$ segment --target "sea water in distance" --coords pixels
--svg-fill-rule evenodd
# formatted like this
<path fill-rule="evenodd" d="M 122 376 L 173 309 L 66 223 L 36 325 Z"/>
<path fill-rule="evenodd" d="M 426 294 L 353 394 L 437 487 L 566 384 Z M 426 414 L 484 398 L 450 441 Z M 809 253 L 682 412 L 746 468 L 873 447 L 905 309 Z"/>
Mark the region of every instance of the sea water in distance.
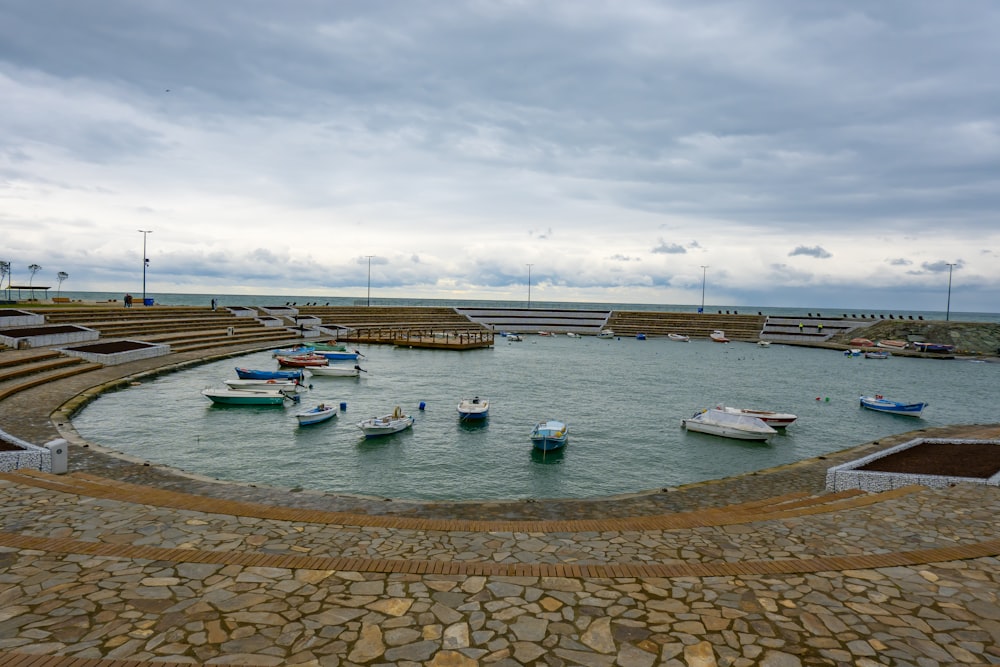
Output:
<path fill-rule="evenodd" d="M 840 450 L 882 437 L 928 426 L 999 422 L 994 389 L 1000 385 L 1000 364 L 960 360 L 846 357 L 837 351 L 774 344 L 765 349 L 749 343 L 675 342 L 669 340 L 525 335 L 521 343 L 497 336 L 495 348 L 460 352 L 365 345 L 361 379 L 313 377 L 299 407 L 216 406 L 199 392 L 236 376 L 235 366 L 271 369 L 278 367 L 270 352 L 259 352 L 149 379 L 91 402 L 73 421 L 80 434 L 92 442 L 143 459 L 219 479 L 402 499 L 444 500 L 596 497 L 662 488 L 758 470 Z M 767 444 L 742 442 L 681 430 L 681 419 L 717 404 L 796 413 L 799 421 Z M 413 429 L 383 438 L 365 440 L 355 424 L 364 418 L 388 413 L 397 405 L 417 418 Z M 528 435 L 534 422 L 552 418 L 570 423 L 569 442 L 562 452 L 542 454 L 532 449 Z M 878 393 L 895 400 L 931 402 L 922 420 L 859 409 L 858 396 Z M 347 403 L 334 421 L 299 428 L 294 412 L 321 402 Z M 482 426 L 461 423 L 456 408 L 460 398 L 477 396 L 490 399 L 490 418 Z"/>

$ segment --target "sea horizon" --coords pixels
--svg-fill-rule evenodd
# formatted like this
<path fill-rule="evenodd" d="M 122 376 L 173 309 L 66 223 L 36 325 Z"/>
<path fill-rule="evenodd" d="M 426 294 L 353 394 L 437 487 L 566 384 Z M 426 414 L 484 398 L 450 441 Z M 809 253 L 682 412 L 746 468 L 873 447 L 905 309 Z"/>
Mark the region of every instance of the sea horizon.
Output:
<path fill-rule="evenodd" d="M 331 295 L 327 296 L 287 294 L 242 294 L 158 293 L 148 292 L 145 297 L 152 299 L 155 305 L 176 306 L 210 306 L 214 298 L 218 307 L 235 306 L 251 307 L 256 306 L 269 307 L 286 305 L 301 306 L 307 305 L 352 306 L 472 307 L 588 310 L 629 310 L 659 312 L 697 313 L 701 308 L 700 304 L 666 304 L 560 301 L 465 299 L 363 297 Z M 734 314 L 802 317 L 815 316 L 838 317 L 867 316 L 876 318 L 893 316 L 898 319 L 905 319 L 911 316 L 915 319 L 973 322 L 1000 322 L 1000 313 L 901 309 L 891 310 L 865 307 L 821 306 L 786 307 L 757 305 L 713 304 L 705 303 L 704 312 L 710 314 Z M 103 303 L 121 303 L 125 293 L 62 290 L 58 295 L 73 301 Z M 142 305 L 142 295 L 133 295 L 136 308 Z"/>

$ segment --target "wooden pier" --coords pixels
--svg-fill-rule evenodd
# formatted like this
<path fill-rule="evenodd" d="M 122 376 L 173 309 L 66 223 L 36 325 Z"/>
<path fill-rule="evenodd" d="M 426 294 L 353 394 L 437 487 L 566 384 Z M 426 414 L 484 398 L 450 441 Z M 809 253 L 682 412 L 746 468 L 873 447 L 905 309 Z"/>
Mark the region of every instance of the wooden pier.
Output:
<path fill-rule="evenodd" d="M 459 328 L 420 328 L 385 326 L 353 328 L 347 336 L 341 335 L 339 340 L 358 343 L 381 344 L 391 344 L 402 347 L 453 350 L 464 350 L 488 348 L 494 346 L 494 332 L 480 327 L 463 329 Z"/>

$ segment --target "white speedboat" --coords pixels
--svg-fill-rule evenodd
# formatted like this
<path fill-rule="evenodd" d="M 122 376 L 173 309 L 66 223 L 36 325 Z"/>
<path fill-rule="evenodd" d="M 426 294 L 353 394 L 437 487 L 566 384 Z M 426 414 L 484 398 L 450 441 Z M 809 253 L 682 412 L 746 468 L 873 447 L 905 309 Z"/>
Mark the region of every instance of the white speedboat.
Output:
<path fill-rule="evenodd" d="M 757 345 L 761 347 L 770 347 L 771 343 L 771 341 L 765 340 L 757 340 Z"/>
<path fill-rule="evenodd" d="M 714 408 L 697 412 L 692 417 L 681 421 L 682 427 L 689 431 L 696 431 L 728 438 L 747 440 L 767 440 L 778 432 L 775 429 L 756 417 L 728 412 L 722 409 Z"/>
<path fill-rule="evenodd" d="M 724 406 L 718 406 L 721 410 L 734 414 L 748 415 L 759 419 L 773 428 L 784 428 L 790 425 L 796 421 L 797 416 L 790 413 L 782 413 L 774 411 L 747 409 Z"/>
<path fill-rule="evenodd" d="M 312 425 L 324 422 L 337 416 L 337 409 L 335 405 L 330 405 L 323 403 L 297 413 L 296 417 L 300 426 Z"/>
<path fill-rule="evenodd" d="M 415 419 L 411 416 L 403 414 L 402 410 L 397 406 L 392 414 L 379 417 L 373 417 L 362 421 L 358 423 L 358 427 L 362 430 L 366 438 L 376 437 L 389 435 L 403 430 L 412 426 Z"/>
<path fill-rule="evenodd" d="M 465 398 L 461 400 L 457 407 L 458 414 L 462 420 L 480 420 L 488 417 L 489 405 L 488 399 L 484 399 L 477 396 L 473 398 Z"/>
<path fill-rule="evenodd" d="M 615 337 L 614 331 L 610 329 L 604 329 L 599 332 L 598 337 L 607 339 Z"/>
<path fill-rule="evenodd" d="M 724 343 L 728 343 L 729 341 L 725 334 L 724 330 L 714 330 L 710 335 L 710 339 L 715 342 Z"/>
<path fill-rule="evenodd" d="M 669 333 L 666 337 L 670 340 L 678 342 L 689 342 L 690 337 L 686 335 L 677 333 Z"/>

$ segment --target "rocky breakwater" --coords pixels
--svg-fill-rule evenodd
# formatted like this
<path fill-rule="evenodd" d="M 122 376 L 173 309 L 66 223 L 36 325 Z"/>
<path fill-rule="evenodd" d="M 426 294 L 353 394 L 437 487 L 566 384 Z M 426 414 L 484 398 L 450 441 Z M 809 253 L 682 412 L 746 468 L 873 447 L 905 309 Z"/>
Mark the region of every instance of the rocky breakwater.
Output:
<path fill-rule="evenodd" d="M 976 322 L 932 321 L 886 320 L 875 323 L 869 327 L 835 337 L 829 342 L 847 345 L 852 337 L 861 336 L 876 341 L 885 339 L 896 340 L 918 340 L 931 343 L 955 345 L 954 353 L 958 355 L 1000 357 L 1000 324 Z"/>

